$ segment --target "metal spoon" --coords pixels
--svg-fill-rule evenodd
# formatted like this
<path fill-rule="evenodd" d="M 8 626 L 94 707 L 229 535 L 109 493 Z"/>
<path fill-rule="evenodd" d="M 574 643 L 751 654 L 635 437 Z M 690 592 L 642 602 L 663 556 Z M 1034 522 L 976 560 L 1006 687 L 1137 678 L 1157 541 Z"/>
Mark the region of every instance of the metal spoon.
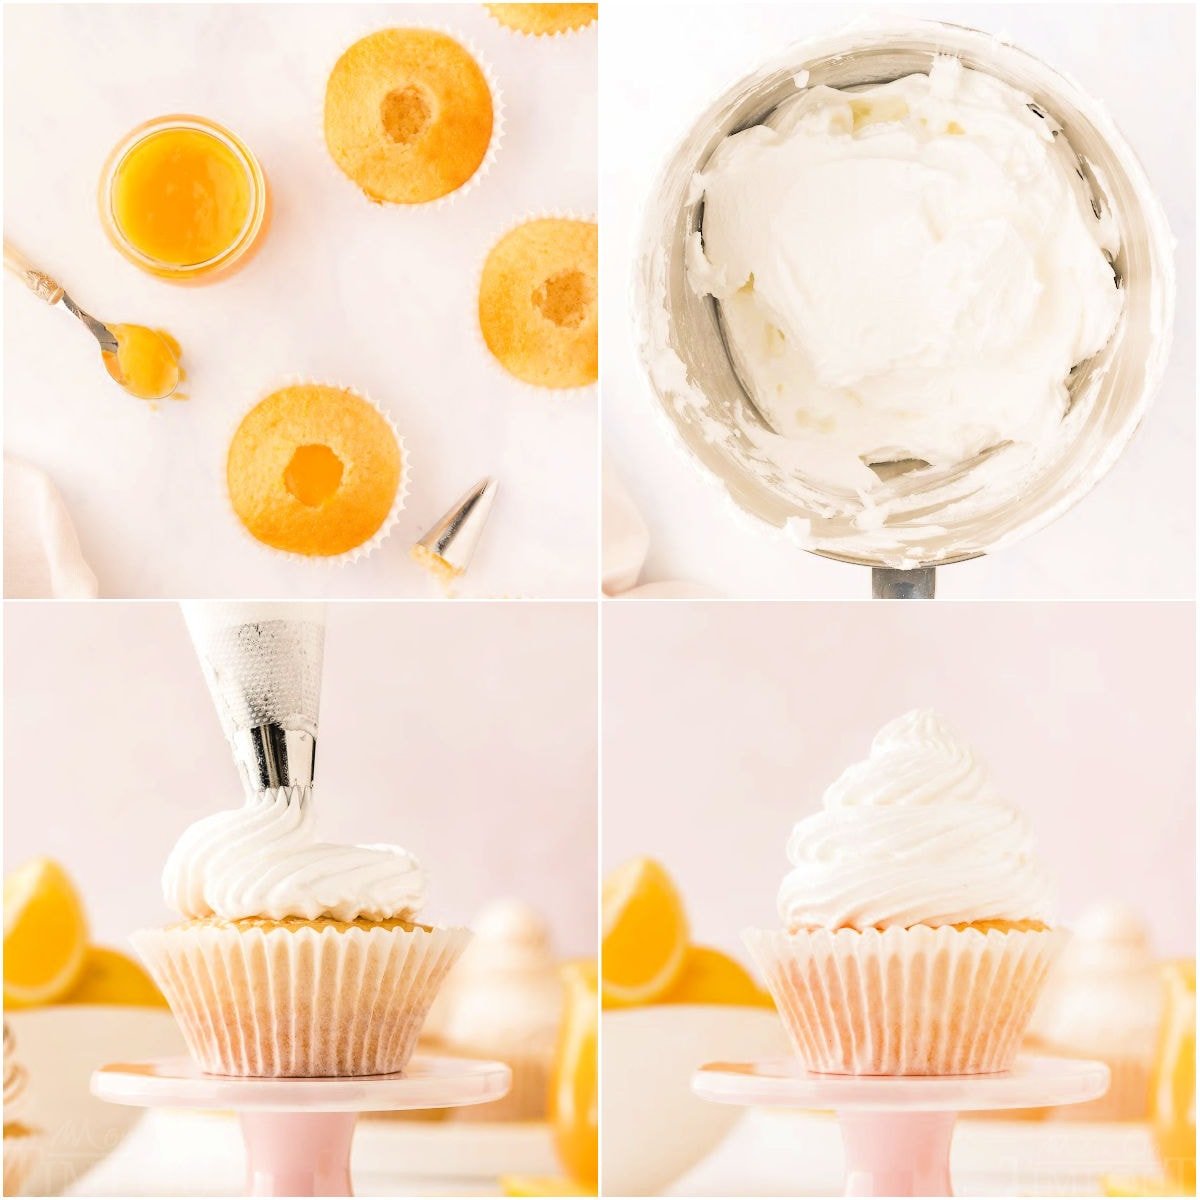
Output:
<path fill-rule="evenodd" d="M 79 307 L 53 277 L 35 266 L 5 238 L 4 243 L 4 266 L 38 297 L 51 305 L 61 302 L 71 313 L 84 323 L 99 343 L 103 352 L 116 355 L 118 347 L 117 338 L 107 326 Z"/>

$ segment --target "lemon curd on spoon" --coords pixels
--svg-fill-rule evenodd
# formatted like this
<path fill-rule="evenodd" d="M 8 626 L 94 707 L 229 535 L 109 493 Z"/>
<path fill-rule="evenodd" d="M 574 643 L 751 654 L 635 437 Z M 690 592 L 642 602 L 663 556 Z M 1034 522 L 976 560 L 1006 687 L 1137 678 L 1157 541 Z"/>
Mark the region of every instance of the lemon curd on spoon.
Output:
<path fill-rule="evenodd" d="M 113 324 L 108 327 L 118 340 L 116 353 L 102 351 L 102 359 L 109 374 L 129 395 L 148 400 L 164 399 L 174 394 L 184 376 L 180 364 L 181 350 L 177 341 L 164 331 L 138 325 Z"/>

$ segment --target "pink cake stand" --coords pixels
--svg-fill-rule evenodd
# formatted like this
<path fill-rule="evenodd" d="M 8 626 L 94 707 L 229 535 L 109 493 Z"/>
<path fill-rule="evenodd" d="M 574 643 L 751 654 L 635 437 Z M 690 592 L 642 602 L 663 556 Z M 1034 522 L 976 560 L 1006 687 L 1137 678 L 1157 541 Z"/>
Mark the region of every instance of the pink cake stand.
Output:
<path fill-rule="evenodd" d="M 1086 1101 L 1103 1095 L 1109 1084 L 1109 1070 L 1102 1062 L 1022 1055 L 1009 1072 L 982 1075 L 926 1077 L 823 1075 L 806 1071 L 793 1058 L 742 1064 L 714 1063 L 701 1068 L 693 1078 L 693 1090 L 704 1099 L 727 1104 L 834 1109 L 838 1115 L 846 1157 L 846 1196 L 953 1196 L 948 1155 L 958 1112 L 1050 1106 Z"/>
<path fill-rule="evenodd" d="M 187 1056 L 104 1066 L 92 1074 L 91 1091 L 103 1100 L 132 1106 L 235 1110 L 241 1125 L 247 1156 L 247 1194 L 258 1196 L 351 1196 L 350 1149 L 357 1117 L 362 1111 L 395 1111 L 467 1106 L 499 1099 L 509 1091 L 512 1071 L 503 1063 L 446 1057 L 414 1056 L 403 1074 L 352 1078 L 244 1079 L 204 1074 Z"/>

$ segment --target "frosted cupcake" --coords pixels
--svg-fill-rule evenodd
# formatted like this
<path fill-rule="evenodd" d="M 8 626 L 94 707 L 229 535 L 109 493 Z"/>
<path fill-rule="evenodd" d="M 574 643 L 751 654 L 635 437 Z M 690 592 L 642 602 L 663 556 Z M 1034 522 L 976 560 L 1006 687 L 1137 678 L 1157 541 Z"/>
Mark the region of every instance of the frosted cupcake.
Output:
<path fill-rule="evenodd" d="M 824 794 L 822 811 L 797 823 L 787 848 L 792 867 L 778 894 L 783 931 L 746 931 L 745 940 L 766 979 L 798 1056 L 809 1070 L 840 1074 L 891 1075 L 967 1074 L 1005 1070 L 1012 1064 L 1059 940 L 1049 925 L 1050 882 L 1032 854 L 1030 833 L 1023 817 L 998 794 L 977 758 L 934 713 L 914 711 L 888 724 L 876 735 L 868 759 L 847 769 Z"/>
<path fill-rule="evenodd" d="M 1062 1119 L 1107 1121 L 1146 1119 L 1150 1103 L 1151 1079 L 1163 1009 L 1162 984 L 1145 925 L 1134 912 L 1119 904 L 1103 904 L 1088 910 L 1072 928 L 1072 937 L 1050 975 L 1046 990 L 1033 1016 L 1027 1046 L 1036 1052 L 1104 1060 L 1110 1068 L 1111 1084 L 1104 1096 L 1089 1102 L 1055 1108 L 1049 1115 Z"/>
<path fill-rule="evenodd" d="M 316 840 L 312 786 L 261 790 L 241 808 L 204 818 L 187 829 L 168 858 L 162 881 L 167 902 L 184 920 L 166 929 L 135 933 L 133 941 L 167 999 L 196 1062 L 207 1072 L 232 1076 L 279 1077 L 357 1076 L 397 1072 L 405 1067 L 434 996 L 469 939 L 468 931 L 418 924 L 415 918 L 425 899 L 425 875 L 415 858 L 398 847 L 332 845 Z"/>
<path fill-rule="evenodd" d="M 458 1120 L 536 1120 L 546 1116 L 552 1066 L 563 1008 L 563 988 L 545 920 L 527 904 L 512 899 L 491 904 L 472 923 L 476 937 L 454 971 L 445 991 L 446 1005 L 441 1033 L 445 1046 L 454 1053 L 502 1060 L 512 1068 L 512 1086 L 508 1095 L 495 1103 L 456 1110 Z"/>

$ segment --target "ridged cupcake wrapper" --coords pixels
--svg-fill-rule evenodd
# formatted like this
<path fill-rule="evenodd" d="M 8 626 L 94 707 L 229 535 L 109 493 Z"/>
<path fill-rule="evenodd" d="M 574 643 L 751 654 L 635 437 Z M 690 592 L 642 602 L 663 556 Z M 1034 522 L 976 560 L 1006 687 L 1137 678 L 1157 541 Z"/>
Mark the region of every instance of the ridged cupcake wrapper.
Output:
<path fill-rule="evenodd" d="M 597 29 L 598 21 L 598 16 L 594 17 L 588 23 L 565 30 L 547 31 L 531 31 L 519 29 L 506 24 L 491 12 L 491 6 L 485 3 L 483 6 L 487 12 L 488 17 L 497 25 L 507 33 L 530 41 L 552 43 L 556 41 L 586 34 Z"/>
<path fill-rule="evenodd" d="M 224 492 L 226 507 L 240 533 L 259 549 L 288 560 L 320 564 L 330 567 L 344 566 L 368 557 L 384 542 L 398 521 L 410 491 L 410 466 L 407 446 L 393 419 L 381 406 L 362 390 L 344 383 L 291 375 L 261 392 L 255 401 L 239 413 L 226 436 L 220 479 Z M 255 537 L 243 523 L 233 504 L 228 483 L 228 453 L 234 437 L 247 414 L 267 397 L 284 388 L 296 386 L 324 386 L 348 392 L 368 403 L 385 421 L 396 440 L 400 455 L 401 467 L 395 496 L 387 516 L 373 535 L 358 546 L 337 555 L 310 555 L 271 546 Z"/>
<path fill-rule="evenodd" d="M 403 929 L 215 928 L 185 926 L 137 933 L 131 939 L 166 998 L 197 1064 L 207 1073 L 240 1077 L 309 1077 L 377 1075 L 401 1071 L 409 1060 L 432 1000 L 471 936 L 466 929 Z"/>
<path fill-rule="evenodd" d="M 426 21 L 409 22 L 399 20 L 385 24 L 373 23 L 362 28 L 345 42 L 326 66 L 325 73 L 319 82 L 320 100 L 314 126 L 319 131 L 318 146 L 324 160 L 337 179 L 350 188 L 359 201 L 380 209 L 430 212 L 449 207 L 479 186 L 495 164 L 506 132 L 506 107 L 498 76 L 491 62 L 471 39 L 456 28 Z M 334 65 L 349 46 L 370 35 L 391 28 L 419 29 L 443 34 L 459 43 L 475 61 L 483 74 L 492 98 L 493 126 L 487 149 L 479 165 L 469 179 L 454 191 L 428 201 L 408 203 L 376 199 L 370 196 L 338 166 L 328 148 L 324 134 L 324 107 L 326 86 Z"/>
<path fill-rule="evenodd" d="M 584 213 L 572 210 L 539 210 L 526 210 L 523 215 L 509 221 L 491 237 L 477 267 L 473 292 L 470 325 L 475 343 L 497 380 L 510 388 L 517 388 L 529 395 L 535 395 L 543 399 L 569 398 L 575 401 L 590 401 L 598 395 L 598 381 L 574 387 L 548 387 L 530 383 L 509 372 L 494 354 L 485 340 L 479 318 L 478 303 L 488 257 L 501 239 L 514 230 L 532 221 L 541 220 L 577 221 L 598 224 L 597 213 Z"/>
<path fill-rule="evenodd" d="M 999 1072 L 1011 1067 L 1047 972 L 1062 940 L 1054 931 L 982 931 L 918 926 L 906 929 L 813 931 L 796 933 L 749 930 L 742 935 L 776 1003 L 797 1057 L 813 1072 L 858 1075 L 949 1075 Z"/>

